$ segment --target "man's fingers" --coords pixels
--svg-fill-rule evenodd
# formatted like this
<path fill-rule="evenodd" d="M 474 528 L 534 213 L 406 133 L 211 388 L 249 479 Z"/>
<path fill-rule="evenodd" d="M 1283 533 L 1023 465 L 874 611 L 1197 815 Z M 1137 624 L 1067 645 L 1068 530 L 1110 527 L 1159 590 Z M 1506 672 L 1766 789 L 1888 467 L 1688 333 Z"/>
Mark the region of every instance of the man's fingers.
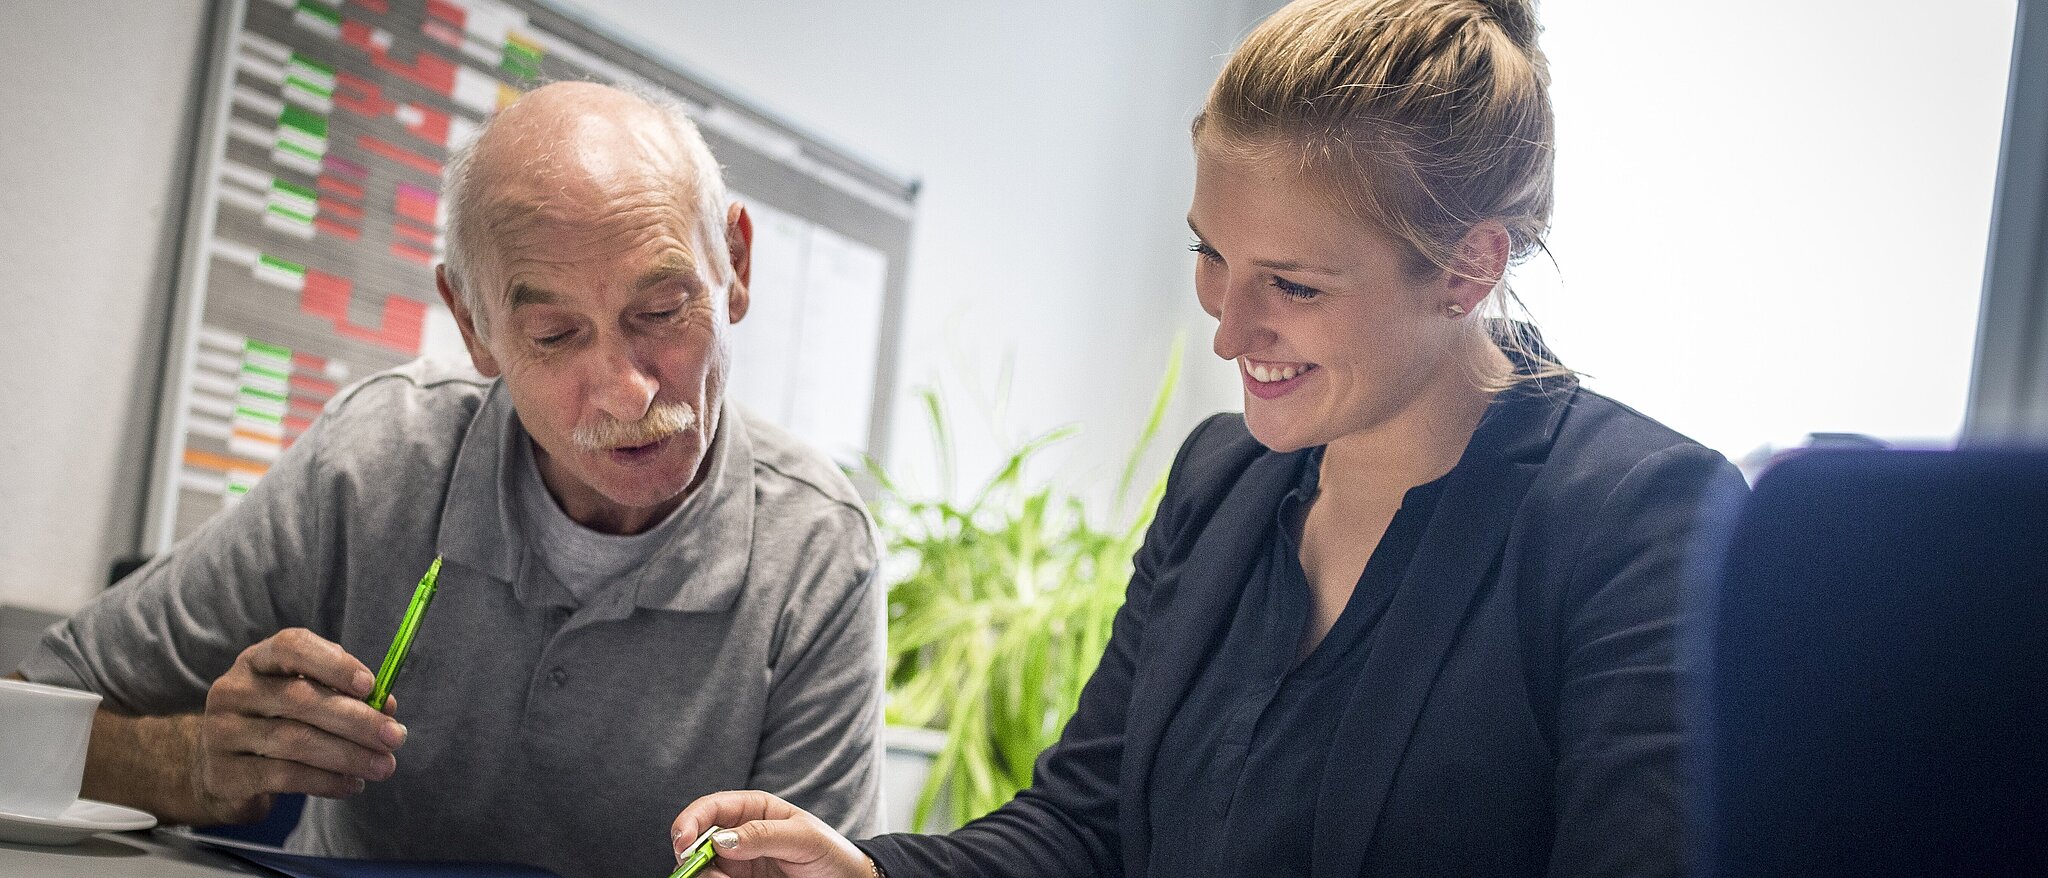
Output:
<path fill-rule="evenodd" d="M 248 647 L 239 659 L 257 674 L 282 677 L 301 676 L 314 680 L 338 692 L 362 699 L 370 694 L 374 684 L 374 676 L 365 665 L 336 644 L 304 628 L 290 628 Z"/>
<path fill-rule="evenodd" d="M 365 780 L 385 780 L 396 771 L 396 759 L 389 751 L 364 747 L 318 728 L 291 719 L 243 718 L 241 729 L 229 740 L 220 743 L 231 752 L 299 763 L 328 772 Z"/>
<path fill-rule="evenodd" d="M 364 702 L 372 681 L 367 669 L 340 647 L 302 628 L 283 631 L 244 650 L 233 667 L 210 687 L 199 737 L 203 788 L 208 796 L 226 802 L 245 802 L 266 794 L 299 792 L 326 797 L 345 797 L 361 792 L 366 781 L 387 779 L 397 770 L 393 752 L 405 739 L 404 727 Z"/>
<path fill-rule="evenodd" d="M 276 793 L 301 793 L 330 798 L 344 798 L 361 792 L 366 785 L 362 779 L 339 774 L 296 762 L 250 755 L 216 755 L 212 761 L 216 779 L 209 785 L 241 798 Z"/>
<path fill-rule="evenodd" d="M 357 698 L 336 692 L 309 679 L 297 677 L 256 677 L 249 681 L 246 701 L 228 706 L 230 711 L 251 716 L 293 720 L 322 730 L 363 747 L 389 753 L 403 743 L 405 732 L 402 726 Z"/>
<path fill-rule="evenodd" d="M 248 648 L 209 694 L 208 709 L 259 716 L 291 718 L 312 725 L 372 749 L 393 750 L 404 741 L 404 729 L 390 717 L 396 706 L 387 702 L 384 716 L 361 701 L 372 685 L 368 670 L 339 646 L 303 628 L 287 629 Z"/>

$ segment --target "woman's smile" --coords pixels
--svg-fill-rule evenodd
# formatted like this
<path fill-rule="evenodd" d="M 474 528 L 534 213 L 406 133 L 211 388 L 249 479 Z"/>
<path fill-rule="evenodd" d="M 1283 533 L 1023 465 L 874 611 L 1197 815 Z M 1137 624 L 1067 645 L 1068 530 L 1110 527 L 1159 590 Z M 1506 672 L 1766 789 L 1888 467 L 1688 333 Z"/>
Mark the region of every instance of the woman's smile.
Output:
<path fill-rule="evenodd" d="M 1248 392 L 1261 399 L 1273 399 L 1291 392 L 1303 384 L 1318 366 L 1312 363 L 1264 362 L 1240 356 L 1239 361 L 1241 375 Z"/>

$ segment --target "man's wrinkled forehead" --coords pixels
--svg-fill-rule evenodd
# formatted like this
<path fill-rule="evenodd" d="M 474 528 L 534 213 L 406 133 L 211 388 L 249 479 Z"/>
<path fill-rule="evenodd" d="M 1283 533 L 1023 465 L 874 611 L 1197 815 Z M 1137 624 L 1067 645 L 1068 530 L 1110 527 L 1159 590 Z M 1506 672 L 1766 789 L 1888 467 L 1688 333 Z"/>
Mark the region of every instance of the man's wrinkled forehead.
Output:
<path fill-rule="evenodd" d="M 478 143 L 474 169 L 479 226 L 488 241 L 480 242 L 503 257 L 543 253 L 553 246 L 624 246 L 651 233 L 664 233 L 694 248 L 707 242 L 696 213 L 696 174 L 687 151 L 661 112 L 637 99 L 612 91 L 586 104 L 564 105 L 559 101 L 540 102 L 545 89 L 508 108 Z"/>
<path fill-rule="evenodd" d="M 478 144 L 473 172 L 492 199 L 519 202 L 581 201 L 658 195 L 687 201 L 696 175 L 689 154 L 658 110 L 634 98 L 615 92 L 599 93 L 607 99 L 566 106 L 542 90 L 507 108 Z"/>
<path fill-rule="evenodd" d="M 686 236 L 696 224 L 694 192 L 690 181 L 663 174 L 636 172 L 628 168 L 600 179 L 585 175 L 533 173 L 489 181 L 481 193 L 483 228 L 493 237 L 511 234 L 567 235 L 608 234 L 660 224 Z"/>

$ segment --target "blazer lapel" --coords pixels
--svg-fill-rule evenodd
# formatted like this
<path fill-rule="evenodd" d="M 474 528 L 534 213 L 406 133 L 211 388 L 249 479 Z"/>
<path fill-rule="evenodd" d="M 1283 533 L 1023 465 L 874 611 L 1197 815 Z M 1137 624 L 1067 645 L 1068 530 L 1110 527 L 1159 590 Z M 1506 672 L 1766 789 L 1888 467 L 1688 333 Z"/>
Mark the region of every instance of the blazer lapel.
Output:
<path fill-rule="evenodd" d="M 1327 770 L 1316 801 L 1311 874 L 1322 878 L 1359 875 L 1396 774 L 1428 695 L 1473 603 L 1498 561 L 1518 507 L 1537 473 L 1569 394 L 1552 397 L 1508 391 L 1514 397 L 1498 400 L 1452 473 L 1401 585 L 1375 630 L 1372 649 L 1333 737 Z"/>
<path fill-rule="evenodd" d="M 1127 875 L 1143 876 L 1150 846 L 1148 791 L 1152 765 L 1166 726 L 1206 654 L 1219 641 L 1266 538 L 1281 500 L 1295 484 L 1297 454 L 1263 454 L 1254 459 L 1217 504 L 1181 564 L 1156 582 L 1132 687 L 1131 709 L 1126 721 L 1121 773 L 1125 781 L 1119 822 Z"/>

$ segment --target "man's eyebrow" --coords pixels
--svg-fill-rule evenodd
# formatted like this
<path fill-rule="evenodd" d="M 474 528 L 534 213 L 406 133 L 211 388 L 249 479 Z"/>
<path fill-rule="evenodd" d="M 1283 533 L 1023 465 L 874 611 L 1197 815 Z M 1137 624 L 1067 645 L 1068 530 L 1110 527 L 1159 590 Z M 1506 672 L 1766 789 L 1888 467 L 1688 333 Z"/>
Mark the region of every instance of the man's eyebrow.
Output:
<path fill-rule="evenodd" d="M 687 256 L 678 252 L 664 257 L 660 262 L 643 274 L 635 283 L 635 292 L 644 292 L 655 287 L 675 281 L 682 281 L 693 289 L 699 285 L 695 263 Z"/>
<path fill-rule="evenodd" d="M 509 298 L 509 310 L 514 310 L 527 305 L 535 305 L 558 304 L 562 299 L 560 295 L 549 290 L 524 283 L 514 283 Z"/>
<path fill-rule="evenodd" d="M 693 289 L 699 285 L 694 263 L 686 256 L 672 255 L 651 268 L 635 281 L 635 293 L 645 291 L 669 282 L 682 281 Z M 514 284 L 508 298 L 510 311 L 526 305 L 545 305 L 562 303 L 563 298 L 560 294 L 542 287 L 522 282 Z"/>
<path fill-rule="evenodd" d="M 1283 260 L 1264 259 L 1252 261 L 1253 265 L 1270 270 L 1294 272 L 1336 276 L 1344 273 L 1336 269 L 1311 265 L 1294 260 Z M 1187 221 L 1190 229 L 1197 238 L 1202 238 L 1202 234 L 1190 215 Z"/>

